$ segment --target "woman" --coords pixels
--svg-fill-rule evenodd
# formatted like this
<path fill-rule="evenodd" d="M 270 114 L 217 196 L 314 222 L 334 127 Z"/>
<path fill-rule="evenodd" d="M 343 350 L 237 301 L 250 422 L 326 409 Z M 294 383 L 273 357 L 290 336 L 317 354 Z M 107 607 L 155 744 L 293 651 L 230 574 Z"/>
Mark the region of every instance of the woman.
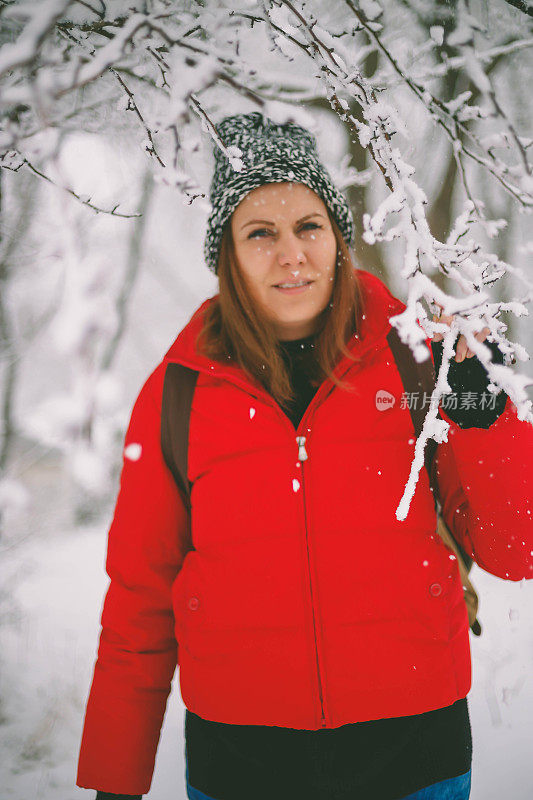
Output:
<path fill-rule="evenodd" d="M 466 696 L 471 683 L 468 621 L 456 559 L 435 533 L 435 508 L 426 472 L 421 473 L 407 520 L 399 523 L 394 514 L 408 474 L 414 443 L 410 412 L 399 401 L 380 409 L 375 398 L 380 389 L 400 400 L 403 387 L 386 339 L 392 317 L 406 308 L 375 276 L 352 267 L 347 246 L 353 235 L 349 208 L 319 160 L 312 136 L 296 124 L 278 125 L 256 113 L 226 118 L 218 127 L 223 143 L 241 149 L 237 173 L 224 153 L 217 150 L 205 251 L 208 266 L 219 275 L 220 293 L 200 306 L 141 390 L 128 427 L 120 491 L 109 536 L 107 569 L 111 579 L 102 617 L 102 636 L 87 709 L 77 785 L 98 790 L 98 798 L 139 797 L 149 789 L 161 724 L 176 663 L 185 710 L 187 789 L 190 800 L 301 799 L 368 800 L 468 798 L 470 790 L 471 740 Z M 532 576 L 531 486 L 531 427 L 518 421 L 510 400 L 501 394 L 497 403 L 443 414 L 451 424 L 449 441 L 438 446 L 435 463 L 443 515 L 461 546 L 485 569 L 511 581 Z M 166 368 L 176 362 L 198 371 L 189 424 L 187 476 L 191 487 L 191 517 L 161 450 L 161 409 Z M 449 378 L 455 390 L 484 391 L 488 382 L 485 370 L 460 338 Z M 435 337 L 435 358 L 442 357 Z"/>

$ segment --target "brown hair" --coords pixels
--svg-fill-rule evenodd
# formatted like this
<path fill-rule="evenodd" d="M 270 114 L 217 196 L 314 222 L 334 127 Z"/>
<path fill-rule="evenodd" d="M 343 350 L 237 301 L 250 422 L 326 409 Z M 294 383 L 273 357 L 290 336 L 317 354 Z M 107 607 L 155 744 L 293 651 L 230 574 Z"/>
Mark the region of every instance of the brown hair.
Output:
<path fill-rule="evenodd" d="M 197 338 L 196 347 L 206 356 L 224 362 L 236 363 L 251 376 L 259 381 L 282 407 L 295 400 L 289 375 L 282 357 L 273 325 L 252 298 L 237 263 L 231 230 L 231 220 L 227 221 L 223 234 L 218 260 L 219 294 L 206 309 L 202 328 Z M 341 356 L 346 355 L 354 361 L 359 360 L 346 348 L 346 343 L 353 334 L 358 332 L 362 301 L 360 289 L 348 248 L 337 224 L 327 211 L 337 244 L 336 268 L 330 302 L 319 316 L 312 358 L 309 364 L 313 384 L 317 386 L 328 376 L 338 387 L 351 391 L 351 387 L 333 375 L 333 371 Z"/>

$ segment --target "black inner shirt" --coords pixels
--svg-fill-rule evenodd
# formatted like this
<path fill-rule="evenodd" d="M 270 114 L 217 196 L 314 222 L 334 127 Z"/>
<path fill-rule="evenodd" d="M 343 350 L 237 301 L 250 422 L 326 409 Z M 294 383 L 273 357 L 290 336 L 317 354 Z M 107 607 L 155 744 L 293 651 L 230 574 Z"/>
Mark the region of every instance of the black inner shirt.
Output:
<path fill-rule="evenodd" d="M 280 352 L 291 378 L 291 384 L 296 396 L 294 402 L 284 409 L 296 428 L 301 420 L 305 411 L 319 387 L 313 385 L 312 381 L 316 376 L 314 365 L 315 336 L 313 335 L 295 340 L 286 340 L 280 341 Z"/>

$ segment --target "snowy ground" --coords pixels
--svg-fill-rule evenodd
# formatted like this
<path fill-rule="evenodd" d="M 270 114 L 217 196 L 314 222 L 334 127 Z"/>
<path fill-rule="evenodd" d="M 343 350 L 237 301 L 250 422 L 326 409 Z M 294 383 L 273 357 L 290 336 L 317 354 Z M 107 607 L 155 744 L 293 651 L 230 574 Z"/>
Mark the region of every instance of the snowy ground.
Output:
<path fill-rule="evenodd" d="M 3 706 L 0 710 L 2 738 L 0 748 L 0 800 L 78 800 L 95 796 L 74 787 L 76 763 L 86 695 L 90 681 L 99 626 L 99 611 L 108 580 L 103 570 L 106 530 L 92 528 L 29 540 L 3 552 L 3 599 L 9 597 L 9 612 L 2 619 L 3 640 L 0 658 L 3 677 Z M 473 580 L 481 596 L 480 618 L 485 630 L 480 640 L 472 637 L 474 680 L 469 699 L 474 741 L 474 755 L 472 800 L 500 800 L 503 796 L 518 800 L 530 800 L 533 795 L 533 769 L 531 761 L 533 702 L 533 582 L 511 583 L 491 577 L 474 568 Z M 170 700 L 157 761 L 151 800 L 184 800 L 183 705 L 176 685 Z"/>

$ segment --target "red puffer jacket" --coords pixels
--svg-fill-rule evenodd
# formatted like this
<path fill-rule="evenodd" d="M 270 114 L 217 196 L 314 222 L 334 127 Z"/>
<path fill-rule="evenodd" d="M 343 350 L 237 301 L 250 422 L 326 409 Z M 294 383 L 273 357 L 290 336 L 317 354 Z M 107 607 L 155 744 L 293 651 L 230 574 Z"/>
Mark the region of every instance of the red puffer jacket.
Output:
<path fill-rule="evenodd" d="M 348 346 L 363 359 L 360 365 L 343 358 L 336 371 L 357 388 L 356 394 L 339 390 L 328 380 L 322 384 L 296 429 L 271 396 L 238 367 L 214 362 L 195 353 L 194 342 L 208 299 L 197 311 L 139 392 L 128 430 L 120 490 L 109 536 L 107 568 L 111 581 L 103 609 L 100 647 L 86 715 L 77 785 L 121 793 L 146 793 L 149 789 L 161 724 L 175 666 L 179 662 L 181 692 L 186 707 L 210 721 L 315 729 L 380 718 L 416 714 L 448 705 L 469 693 L 471 678 L 468 619 L 456 559 L 435 533 L 435 511 L 426 471 L 422 470 L 407 519 L 400 523 L 394 515 L 408 476 L 415 444 L 409 410 L 399 403 L 403 387 L 386 339 L 391 317 L 405 308 L 375 276 L 357 269 L 366 307 L 361 330 Z M 510 581 L 533 577 L 533 527 L 531 518 L 533 427 L 518 420 L 511 401 L 491 428 L 462 430 L 452 423 L 447 442 L 437 446 L 438 474 L 445 519 L 466 551 L 486 570 Z M 192 550 L 188 550 L 186 513 L 160 449 L 160 412 L 165 365 L 173 360 L 200 370 L 190 420 L 189 478 L 192 482 Z M 393 394 L 397 401 L 378 411 L 375 394 L 381 389 Z"/>

